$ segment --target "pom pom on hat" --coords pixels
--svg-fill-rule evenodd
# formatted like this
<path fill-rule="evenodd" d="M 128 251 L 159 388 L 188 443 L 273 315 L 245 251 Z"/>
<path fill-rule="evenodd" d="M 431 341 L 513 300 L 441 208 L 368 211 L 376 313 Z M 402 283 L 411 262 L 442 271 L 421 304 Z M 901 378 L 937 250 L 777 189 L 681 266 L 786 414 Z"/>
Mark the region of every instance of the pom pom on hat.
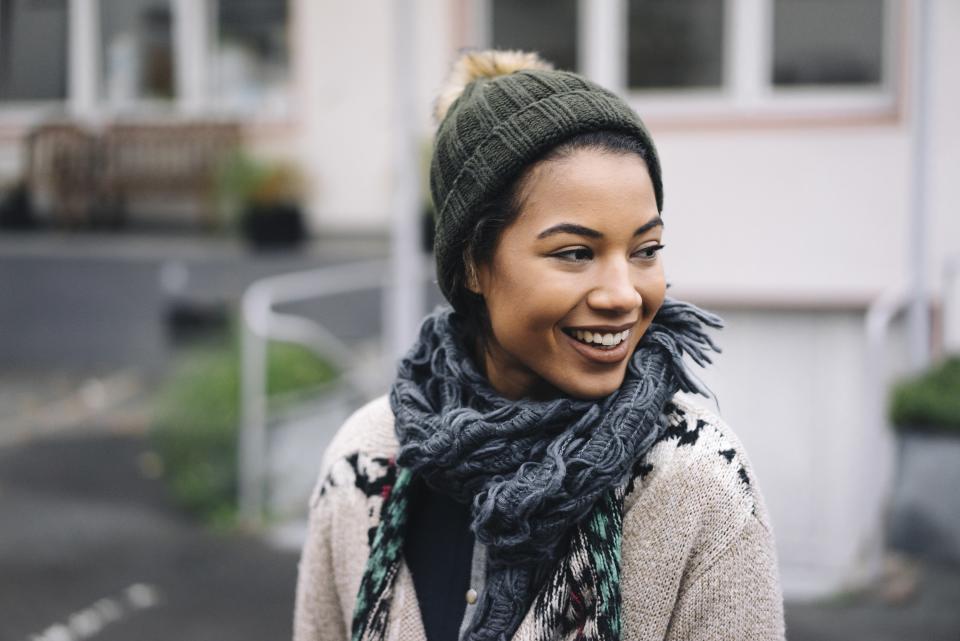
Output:
<path fill-rule="evenodd" d="M 452 104 L 458 99 L 468 84 L 481 78 L 494 78 L 524 70 L 553 70 L 553 65 L 543 59 L 536 53 L 517 50 L 481 50 L 465 52 L 456 62 L 435 101 L 434 110 L 434 118 L 437 125 L 443 120 Z"/>

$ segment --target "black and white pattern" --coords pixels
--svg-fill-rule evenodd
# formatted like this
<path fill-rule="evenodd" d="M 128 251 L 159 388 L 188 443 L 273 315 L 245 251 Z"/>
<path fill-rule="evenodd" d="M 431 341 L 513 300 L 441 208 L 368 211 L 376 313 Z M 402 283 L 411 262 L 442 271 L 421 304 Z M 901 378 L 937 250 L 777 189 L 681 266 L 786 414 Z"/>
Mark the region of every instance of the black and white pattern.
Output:
<path fill-rule="evenodd" d="M 677 453 L 670 449 L 688 448 L 683 454 L 700 460 L 715 456 L 735 472 L 741 495 L 754 515 L 756 510 L 754 490 L 747 465 L 738 452 L 738 445 L 732 441 L 722 421 L 707 412 L 691 404 L 671 402 L 664 408 L 667 428 L 650 449 L 634 466 L 633 474 L 627 489 L 629 494 L 634 491 L 636 485 L 642 486 L 651 474 L 655 475 L 657 466 L 674 459 Z M 704 459 L 704 464 L 710 463 Z"/>

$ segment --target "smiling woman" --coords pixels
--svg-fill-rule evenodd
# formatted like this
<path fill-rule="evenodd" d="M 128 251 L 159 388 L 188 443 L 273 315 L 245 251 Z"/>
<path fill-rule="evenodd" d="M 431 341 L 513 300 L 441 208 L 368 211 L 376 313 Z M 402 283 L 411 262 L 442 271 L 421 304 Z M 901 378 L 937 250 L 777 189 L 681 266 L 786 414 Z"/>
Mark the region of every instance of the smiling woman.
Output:
<path fill-rule="evenodd" d="M 723 325 L 718 317 L 665 295 L 661 168 L 653 142 L 639 117 L 619 97 L 576 74 L 555 70 L 531 53 L 491 51 L 466 54 L 456 65 L 450 85 L 437 100 L 438 129 L 431 171 L 431 189 L 436 208 L 437 281 L 449 303 L 425 318 L 418 339 L 401 362 L 389 395 L 368 403 L 348 420 L 324 454 L 300 566 L 294 636 L 297 641 L 328 639 L 493 640 L 602 639 L 783 639 L 782 600 L 769 518 L 747 456 L 728 425 L 685 394 L 704 391 L 683 362 L 685 356 L 704 366 L 715 346 L 705 330 Z"/>

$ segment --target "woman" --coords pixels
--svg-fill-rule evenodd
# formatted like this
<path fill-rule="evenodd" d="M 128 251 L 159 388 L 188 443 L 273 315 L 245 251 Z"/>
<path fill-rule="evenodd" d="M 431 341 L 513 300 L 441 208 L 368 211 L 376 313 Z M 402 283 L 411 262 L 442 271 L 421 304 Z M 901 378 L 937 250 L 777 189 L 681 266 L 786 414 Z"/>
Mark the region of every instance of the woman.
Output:
<path fill-rule="evenodd" d="M 324 454 L 299 575 L 294 638 L 298 641 L 345 639 L 783 639 L 782 603 L 770 521 L 745 453 L 733 433 L 717 416 L 692 404 L 682 392 L 702 392 L 681 361 L 684 354 L 703 365 L 714 347 L 703 326 L 721 327 L 717 317 L 665 296 L 661 172 L 654 145 L 638 116 L 617 96 L 574 74 L 555 70 L 532 54 L 490 51 L 466 54 L 456 65 L 451 86 L 441 96 L 430 186 L 437 211 L 436 248 L 438 282 L 450 305 L 428 315 L 389 392 L 352 415 Z"/>

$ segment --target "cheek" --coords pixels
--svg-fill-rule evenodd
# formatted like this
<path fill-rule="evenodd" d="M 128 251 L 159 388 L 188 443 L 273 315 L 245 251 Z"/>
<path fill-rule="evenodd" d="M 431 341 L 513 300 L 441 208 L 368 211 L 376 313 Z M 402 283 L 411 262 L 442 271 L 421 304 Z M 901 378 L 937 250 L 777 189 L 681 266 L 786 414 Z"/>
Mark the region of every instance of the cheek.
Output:
<path fill-rule="evenodd" d="M 532 348 L 535 341 L 541 349 L 554 327 L 567 314 L 571 306 L 571 288 L 562 286 L 556 279 L 545 278 L 529 267 L 518 266 L 507 276 L 492 280 L 486 294 L 486 301 L 494 333 L 502 343 L 526 351 Z"/>
<path fill-rule="evenodd" d="M 509 284 L 505 283 L 491 290 L 487 303 L 494 329 L 497 334 L 535 334 L 554 325 L 562 316 L 562 298 L 545 286 L 536 286 L 532 283 L 513 282 Z"/>
<path fill-rule="evenodd" d="M 641 297 L 643 301 L 644 313 L 654 315 L 662 304 L 666 296 L 666 282 L 664 273 L 662 267 L 658 266 L 655 273 L 650 274 L 638 287 Z"/>

